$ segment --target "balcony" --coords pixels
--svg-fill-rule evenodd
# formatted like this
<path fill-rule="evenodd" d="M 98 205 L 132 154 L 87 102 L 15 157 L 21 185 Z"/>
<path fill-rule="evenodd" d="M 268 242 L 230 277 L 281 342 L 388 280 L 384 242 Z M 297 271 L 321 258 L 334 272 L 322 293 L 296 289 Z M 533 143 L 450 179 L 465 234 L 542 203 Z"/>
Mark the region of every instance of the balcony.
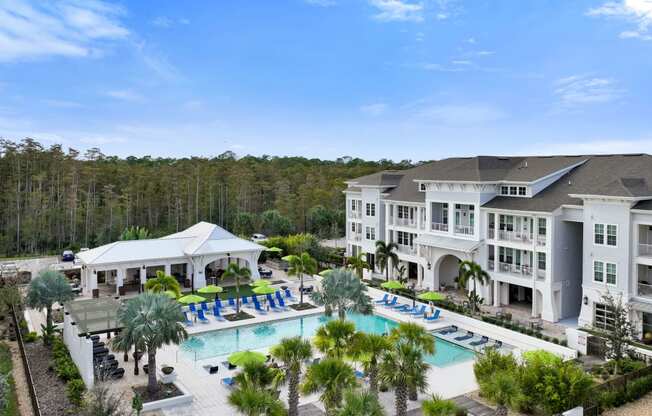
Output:
<path fill-rule="evenodd" d="M 417 250 L 415 246 L 411 246 L 399 244 L 398 247 L 398 252 L 403 254 L 410 255 L 417 255 Z"/>
<path fill-rule="evenodd" d="M 530 244 L 532 241 L 530 234 L 520 232 L 503 230 L 498 230 L 498 239 L 502 241 L 521 242 Z"/>
<path fill-rule="evenodd" d="M 641 256 L 648 257 L 652 257 L 652 244 L 649 244 L 639 243 L 638 248 L 638 255 Z"/>
<path fill-rule="evenodd" d="M 495 237 L 495 230 L 494 228 L 490 228 L 488 229 L 487 238 L 490 239 L 494 239 Z"/>
<path fill-rule="evenodd" d="M 469 235 L 473 235 L 474 233 L 474 227 L 472 226 L 459 225 L 455 225 L 455 229 L 454 229 L 456 234 Z"/>
<path fill-rule="evenodd" d="M 405 227 L 415 228 L 417 225 L 416 219 L 404 218 L 397 218 L 393 220 L 393 225 Z"/>
<path fill-rule="evenodd" d="M 505 263 L 499 262 L 498 264 L 499 268 L 499 272 L 503 273 L 507 273 L 519 276 L 524 276 L 528 277 L 532 276 L 532 270 L 530 266 L 526 265 L 518 265 L 509 263 Z"/>
<path fill-rule="evenodd" d="M 356 233 L 351 235 L 351 240 L 356 241 L 361 241 L 362 239 L 362 234 L 360 233 Z"/>
<path fill-rule="evenodd" d="M 431 231 L 448 232 L 448 224 L 446 223 L 431 222 Z"/>
<path fill-rule="evenodd" d="M 545 280 L 546 275 L 546 271 L 547 270 L 537 269 L 536 274 L 537 280 Z"/>
<path fill-rule="evenodd" d="M 652 298 L 652 285 L 645 283 L 639 282 L 638 285 L 638 296 L 642 297 L 651 298 Z"/>
<path fill-rule="evenodd" d="M 546 236 L 544 235 L 537 235 L 536 240 L 537 245 L 540 246 L 546 246 Z"/>
<path fill-rule="evenodd" d="M 361 219 L 362 215 L 362 212 L 360 211 L 349 211 L 347 215 L 348 215 L 349 218 L 354 219 Z"/>
<path fill-rule="evenodd" d="M 487 262 L 487 269 L 490 271 L 494 271 L 495 263 L 496 262 L 492 259 L 489 259 Z"/>

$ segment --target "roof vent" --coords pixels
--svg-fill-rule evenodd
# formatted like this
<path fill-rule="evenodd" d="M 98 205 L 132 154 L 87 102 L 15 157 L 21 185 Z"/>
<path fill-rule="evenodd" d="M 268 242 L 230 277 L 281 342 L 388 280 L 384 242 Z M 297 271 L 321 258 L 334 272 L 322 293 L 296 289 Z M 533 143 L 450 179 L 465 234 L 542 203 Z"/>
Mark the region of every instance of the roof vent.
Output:
<path fill-rule="evenodd" d="M 527 168 L 528 167 L 528 163 L 527 160 L 524 160 L 523 164 L 523 168 Z"/>

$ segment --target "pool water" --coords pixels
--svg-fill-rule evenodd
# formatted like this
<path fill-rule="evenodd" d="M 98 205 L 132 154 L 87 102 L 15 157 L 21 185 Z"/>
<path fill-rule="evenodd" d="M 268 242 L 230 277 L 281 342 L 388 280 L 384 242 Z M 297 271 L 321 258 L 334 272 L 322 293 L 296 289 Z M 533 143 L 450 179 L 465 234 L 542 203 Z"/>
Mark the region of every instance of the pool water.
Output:
<path fill-rule="evenodd" d="M 226 356 L 236 351 L 265 349 L 277 345 L 282 338 L 292 337 L 299 335 L 305 338 L 312 338 L 319 327 L 332 318 L 321 315 L 312 315 L 303 317 L 209 332 L 192 336 L 181 345 L 181 351 L 184 357 L 191 360 L 201 360 L 215 357 Z M 436 353 L 426 357 L 426 361 L 434 366 L 441 367 L 474 359 L 475 354 L 473 351 L 435 337 Z M 364 332 L 379 334 L 385 333 L 399 325 L 395 321 L 376 315 L 365 315 L 349 313 L 346 318 L 355 323 L 357 329 Z"/>

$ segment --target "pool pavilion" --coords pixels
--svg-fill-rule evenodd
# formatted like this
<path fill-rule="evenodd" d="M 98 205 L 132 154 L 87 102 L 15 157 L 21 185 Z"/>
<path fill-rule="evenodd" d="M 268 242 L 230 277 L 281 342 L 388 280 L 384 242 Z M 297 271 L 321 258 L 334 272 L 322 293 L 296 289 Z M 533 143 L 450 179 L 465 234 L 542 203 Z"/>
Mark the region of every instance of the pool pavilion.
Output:
<path fill-rule="evenodd" d="M 260 279 L 257 263 L 261 253 L 265 247 L 238 237 L 215 224 L 200 222 L 180 232 L 154 239 L 118 241 L 77 253 L 77 258 L 81 265 L 81 283 L 83 295 L 96 298 L 103 294 L 120 296 L 135 292 L 141 292 L 147 279 L 155 277 L 158 270 L 177 278 L 182 287 L 196 289 L 203 287 L 231 262 L 247 266 L 251 271 L 251 280 Z"/>

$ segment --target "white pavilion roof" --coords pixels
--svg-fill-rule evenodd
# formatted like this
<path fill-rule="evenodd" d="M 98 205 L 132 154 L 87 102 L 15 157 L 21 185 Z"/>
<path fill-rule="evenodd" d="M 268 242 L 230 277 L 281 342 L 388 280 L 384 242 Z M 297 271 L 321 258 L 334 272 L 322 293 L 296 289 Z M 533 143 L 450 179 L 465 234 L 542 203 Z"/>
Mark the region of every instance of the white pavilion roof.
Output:
<path fill-rule="evenodd" d="M 143 262 L 155 260 L 186 258 L 201 255 L 222 254 L 234 252 L 263 251 L 265 247 L 236 236 L 216 225 L 205 222 L 200 222 L 183 231 L 156 239 L 118 241 L 76 254 L 84 265 L 101 265 L 106 264 Z"/>

